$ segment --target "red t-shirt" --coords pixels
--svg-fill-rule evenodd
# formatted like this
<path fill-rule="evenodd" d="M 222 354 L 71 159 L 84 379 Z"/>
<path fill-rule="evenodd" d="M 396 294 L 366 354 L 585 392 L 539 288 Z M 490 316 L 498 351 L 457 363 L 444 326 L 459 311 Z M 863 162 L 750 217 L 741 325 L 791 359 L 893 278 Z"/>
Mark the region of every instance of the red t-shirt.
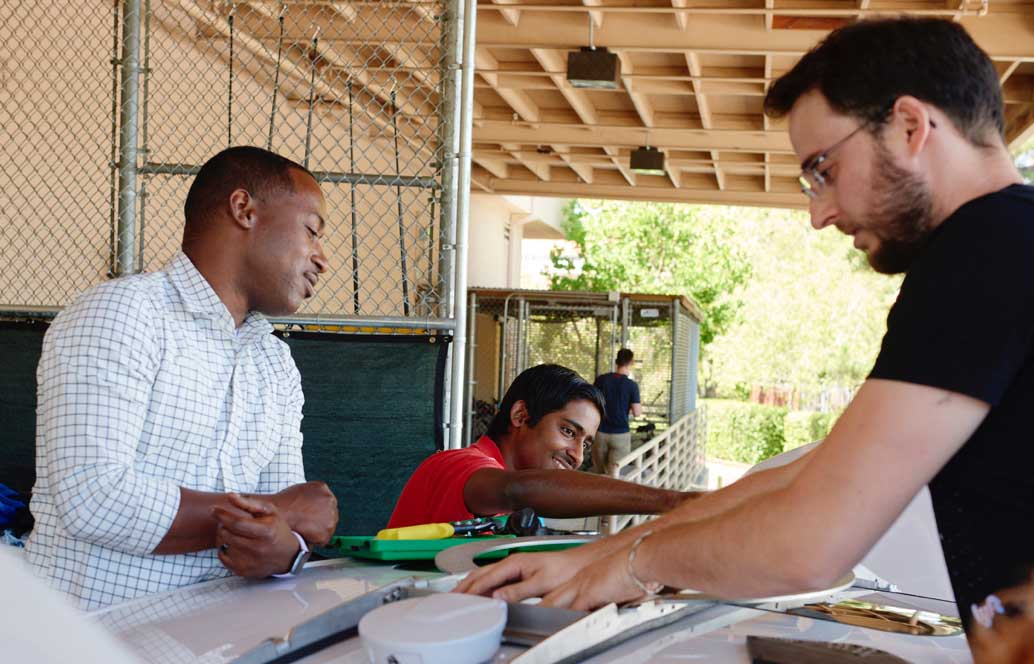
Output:
<path fill-rule="evenodd" d="M 475 444 L 467 448 L 437 452 L 420 464 L 405 486 L 398 500 L 387 527 L 392 528 L 431 523 L 458 521 L 475 517 L 465 505 L 464 494 L 465 485 L 471 474 L 482 468 L 492 468 L 505 469 L 504 460 L 495 442 L 487 436 L 482 436 Z"/>

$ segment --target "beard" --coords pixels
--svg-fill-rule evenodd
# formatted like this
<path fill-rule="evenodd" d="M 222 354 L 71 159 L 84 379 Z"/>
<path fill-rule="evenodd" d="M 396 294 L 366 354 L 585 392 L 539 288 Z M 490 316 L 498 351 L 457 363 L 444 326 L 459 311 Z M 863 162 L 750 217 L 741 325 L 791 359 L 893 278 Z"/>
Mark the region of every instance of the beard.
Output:
<path fill-rule="evenodd" d="M 879 240 L 879 245 L 867 254 L 868 261 L 875 271 L 885 274 L 895 274 L 907 271 L 927 243 L 932 232 L 933 212 L 932 196 L 928 186 L 920 177 L 896 165 L 881 141 L 877 140 L 876 144 L 873 189 L 874 201 L 869 215 L 870 221 L 869 227 Z"/>

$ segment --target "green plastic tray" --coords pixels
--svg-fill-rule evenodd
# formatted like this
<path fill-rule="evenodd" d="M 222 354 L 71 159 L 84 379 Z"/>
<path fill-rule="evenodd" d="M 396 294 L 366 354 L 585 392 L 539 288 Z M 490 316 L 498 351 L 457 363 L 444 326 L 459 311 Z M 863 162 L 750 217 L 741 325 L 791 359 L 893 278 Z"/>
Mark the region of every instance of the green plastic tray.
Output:
<path fill-rule="evenodd" d="M 428 540 L 380 540 L 370 536 L 336 536 L 331 539 L 330 547 L 338 550 L 342 555 L 359 558 L 387 561 L 426 560 L 433 560 L 437 553 L 450 547 L 477 541 L 496 539 L 513 539 L 514 535 L 499 535 L 497 536 L 469 537 L 458 537 Z M 508 553 L 504 551 L 487 554 L 483 558 L 503 558 Z"/>

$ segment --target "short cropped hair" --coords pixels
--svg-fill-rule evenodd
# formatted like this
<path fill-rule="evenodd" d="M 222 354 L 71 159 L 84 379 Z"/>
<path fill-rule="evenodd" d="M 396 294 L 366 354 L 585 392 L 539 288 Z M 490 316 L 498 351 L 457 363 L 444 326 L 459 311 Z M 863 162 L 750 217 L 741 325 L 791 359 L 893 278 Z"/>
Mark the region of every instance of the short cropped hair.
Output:
<path fill-rule="evenodd" d="M 497 412 L 489 425 L 486 435 L 497 443 L 509 432 L 512 406 L 518 401 L 525 401 L 529 417 L 528 425 L 535 427 L 545 415 L 563 409 L 570 401 L 585 400 L 591 402 L 600 414 L 601 419 L 605 417 L 605 401 L 602 392 L 572 370 L 556 364 L 541 364 L 524 371 L 515 379 L 506 392 Z"/>
<path fill-rule="evenodd" d="M 626 348 L 622 348 L 617 352 L 615 363 L 617 367 L 622 367 L 631 364 L 634 358 L 633 350 Z"/>
<path fill-rule="evenodd" d="M 944 19 L 906 17 L 860 21 L 833 31 L 820 44 L 804 55 L 794 67 L 771 85 L 764 102 L 764 112 L 771 117 L 785 117 L 801 95 L 818 89 L 835 111 L 858 118 L 878 128 L 886 118 L 896 99 L 906 94 L 940 108 L 972 145 L 991 147 L 995 134 L 1001 137 L 1004 130 L 1003 102 L 998 75 L 990 59 L 960 24 Z"/>
<path fill-rule="evenodd" d="M 237 189 L 245 189 L 254 197 L 261 200 L 282 193 L 294 191 L 290 173 L 292 169 L 312 175 L 305 167 L 285 157 L 261 148 L 252 146 L 236 146 L 221 151 L 205 163 L 195 177 L 187 195 L 184 207 L 184 216 L 188 227 L 206 220 L 212 211 L 225 204 L 230 194 Z"/>

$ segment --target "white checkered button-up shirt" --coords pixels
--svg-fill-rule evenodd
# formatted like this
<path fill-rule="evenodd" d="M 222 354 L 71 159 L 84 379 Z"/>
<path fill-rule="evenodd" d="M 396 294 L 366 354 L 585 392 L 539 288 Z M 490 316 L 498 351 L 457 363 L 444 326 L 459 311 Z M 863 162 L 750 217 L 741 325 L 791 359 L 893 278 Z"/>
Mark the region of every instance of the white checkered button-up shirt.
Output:
<path fill-rule="evenodd" d="M 238 331 L 226 306 L 182 252 L 163 271 L 123 278 L 90 289 L 57 317 L 45 337 L 39 368 L 36 443 L 37 478 L 30 507 L 37 521 L 27 545 L 28 560 L 57 588 L 78 598 L 81 608 L 88 609 L 229 574 L 212 550 L 180 555 L 150 555 L 171 527 L 179 507 L 180 487 L 201 491 L 271 493 L 304 481 L 300 426 L 303 400 L 300 377 L 287 346 L 271 334 L 272 327 L 259 313 L 250 313 Z"/>

